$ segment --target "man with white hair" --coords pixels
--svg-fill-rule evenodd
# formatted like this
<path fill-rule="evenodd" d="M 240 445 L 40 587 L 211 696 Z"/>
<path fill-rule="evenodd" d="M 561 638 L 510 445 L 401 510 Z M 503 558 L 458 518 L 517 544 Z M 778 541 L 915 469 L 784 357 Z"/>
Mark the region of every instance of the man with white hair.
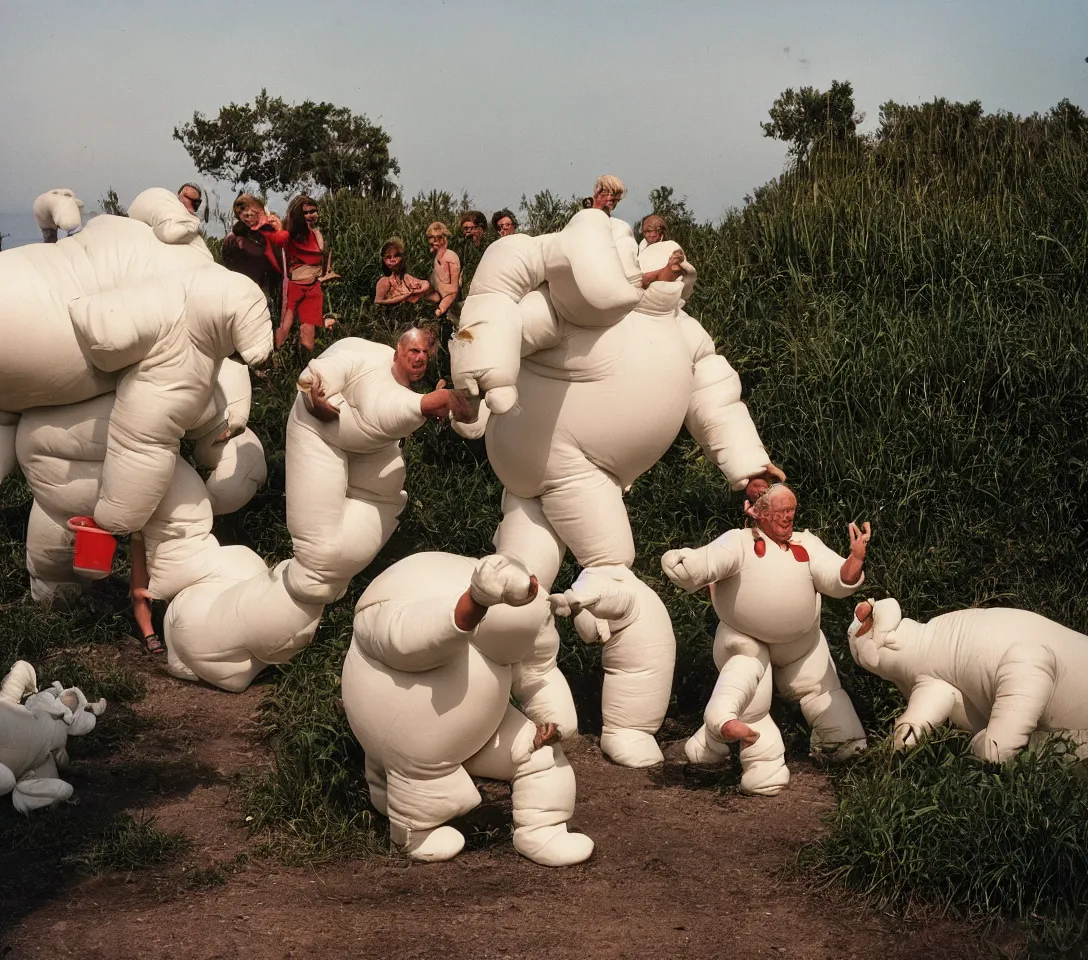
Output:
<path fill-rule="evenodd" d="M 820 622 L 822 595 L 845 598 L 864 583 L 863 564 L 871 533 L 869 524 L 849 524 L 850 552 L 846 559 L 837 555 L 810 531 L 793 532 L 797 498 L 785 484 L 770 485 L 747 511 L 754 521 L 752 528 L 731 530 L 703 548 L 671 550 L 660 561 L 667 577 L 690 594 L 708 585 L 720 622 L 715 636 L 714 659 L 721 673 L 705 712 L 705 724 L 684 746 L 691 762 L 719 762 L 728 754 L 728 742 L 741 742 L 742 793 L 771 796 L 781 791 L 789 781 L 781 735 L 768 714 L 772 694 L 771 675 L 781 696 L 798 703 L 812 729 L 811 748 L 831 751 L 833 759 L 844 759 L 865 746 L 865 733 L 845 691 L 841 687 Z"/>
<path fill-rule="evenodd" d="M 914 746 L 922 735 L 947 722 L 973 733 L 972 752 L 990 762 L 1004 762 L 1028 744 L 1033 732 L 1078 731 L 1088 728 L 1088 637 L 1030 611 L 1009 608 L 967 609 L 941 615 L 924 624 L 903 617 L 895 598 L 859 602 L 848 634 L 851 653 L 858 665 L 895 684 L 909 703 L 894 725 L 894 744 L 898 750 Z"/>

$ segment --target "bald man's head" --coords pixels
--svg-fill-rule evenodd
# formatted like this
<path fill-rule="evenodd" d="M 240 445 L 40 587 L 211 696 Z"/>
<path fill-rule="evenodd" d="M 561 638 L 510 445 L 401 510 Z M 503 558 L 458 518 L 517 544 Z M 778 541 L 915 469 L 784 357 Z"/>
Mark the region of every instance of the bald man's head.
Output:
<path fill-rule="evenodd" d="M 789 541 L 793 533 L 793 523 L 797 507 L 797 500 L 791 489 L 784 484 L 779 483 L 770 486 L 753 507 L 753 513 L 761 530 L 771 539 L 777 543 L 784 544 Z"/>
<path fill-rule="evenodd" d="M 417 382 L 425 376 L 430 352 L 430 338 L 426 332 L 413 326 L 405 331 L 398 339 L 394 354 L 393 373 L 399 383 L 406 385 Z"/>

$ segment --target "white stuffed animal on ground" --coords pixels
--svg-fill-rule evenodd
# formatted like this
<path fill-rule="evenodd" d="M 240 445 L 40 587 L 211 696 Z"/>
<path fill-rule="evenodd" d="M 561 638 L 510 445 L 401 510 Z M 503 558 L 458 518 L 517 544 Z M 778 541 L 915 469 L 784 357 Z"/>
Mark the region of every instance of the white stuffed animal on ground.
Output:
<path fill-rule="evenodd" d="M 742 398 L 739 378 L 699 323 L 681 309 L 695 276 L 676 243 L 664 242 L 647 247 L 640 262 L 630 226 L 595 208 L 579 211 L 562 232 L 543 236 L 512 235 L 490 245 L 475 273 L 450 350 L 454 382 L 470 396 L 484 398 L 477 423 L 455 428 L 465 436 L 485 435 L 489 460 L 505 488 L 502 520 L 493 540 L 498 553 L 520 559 L 549 591 L 568 547 L 583 567 L 628 585 L 633 614 L 621 633 L 605 625 L 591 625 L 592 607 L 582 608 L 576 622 L 584 640 L 607 639 L 602 650 L 604 669 L 602 750 L 620 765 L 647 766 L 664 759 L 654 737 L 663 719 L 670 696 L 676 643 L 662 602 L 631 573 L 636 548 L 623 500 L 624 490 L 660 459 L 685 425 L 736 490 L 758 477 L 781 476 L 763 448 Z M 530 718 L 576 732 L 577 717 L 569 689 L 557 666 L 558 633 L 548 629 L 535 652 L 516 672 L 515 691 Z"/>
<path fill-rule="evenodd" d="M 979 758 L 1002 763 L 1028 744 L 1034 733 L 1069 732 L 1077 739 L 1088 726 L 1088 637 L 1035 613 L 1011 608 L 968 609 L 940 615 L 925 624 L 903 617 L 897 600 L 889 599 L 859 602 L 848 635 L 851 652 L 858 665 L 895 684 L 909 703 L 894 725 L 894 742 L 897 749 L 909 748 L 924 734 L 947 722 L 973 733 L 972 750 Z"/>
<path fill-rule="evenodd" d="M 0 253 L 0 329 L 5 335 L 5 348 L 0 358 L 0 473 L 5 474 L 15 466 L 14 442 L 19 413 L 32 408 L 69 405 L 115 391 L 99 496 L 92 513 L 99 526 L 117 535 L 140 529 L 158 504 L 170 480 L 182 435 L 199 424 L 209 404 L 222 360 L 238 352 L 247 364 L 263 364 L 272 350 L 271 323 L 264 295 L 250 279 L 215 264 L 199 232 L 199 222 L 169 190 L 155 189 L 142 192 L 130 207 L 130 217 L 99 216 L 78 234 L 53 244 L 24 246 Z"/>
<path fill-rule="evenodd" d="M 83 735 L 94 729 L 97 719 L 106 709 L 105 699 L 90 705 L 79 688 L 65 688 L 58 682 L 38 693 L 34 668 L 25 661 L 16 661 L 0 686 L 0 796 L 11 793 L 14 807 L 23 814 L 70 799 L 74 788 L 58 776 L 69 764 L 66 749 L 67 737 Z M 24 702 L 20 702 L 26 694 L 31 694 Z"/>
<path fill-rule="evenodd" d="M 771 796 L 783 790 L 789 779 L 781 734 L 769 715 L 773 681 L 782 697 L 797 702 L 812 729 L 811 748 L 831 750 L 834 759 L 843 759 L 865 747 L 865 733 L 846 692 L 842 690 L 820 622 L 822 595 L 843 598 L 858 590 L 864 581 L 863 563 L 871 531 L 850 524 L 850 557 L 839 557 L 811 532 L 792 530 L 797 501 L 789 487 L 778 483 L 767 490 L 750 510 L 756 526 L 731 530 L 703 548 L 668 550 L 661 559 L 662 569 L 671 580 L 690 594 L 708 585 L 720 623 L 715 636 L 714 658 L 720 674 L 704 715 L 705 723 L 684 747 L 689 761 L 704 763 L 721 761 L 728 753 L 728 742 L 741 742 L 742 793 Z"/>
<path fill-rule="evenodd" d="M 69 237 L 81 229 L 84 204 L 70 189 L 59 188 L 47 191 L 36 198 L 33 205 L 33 213 L 45 243 L 56 243 L 58 239 L 58 230 L 64 230 Z"/>
<path fill-rule="evenodd" d="M 475 808 L 482 800 L 471 776 L 511 781 L 515 850 L 537 863 L 554 867 L 582 862 L 593 852 L 590 838 L 566 831 L 575 803 L 575 776 L 556 740 L 561 733 L 553 724 L 536 725 L 509 702 L 517 663 L 532 652 L 540 633 L 551 624 L 551 609 L 536 580 L 521 564 L 496 555 L 477 560 L 444 553 L 419 553 L 399 561 L 372 581 L 356 605 L 353 640 L 342 671 L 343 704 L 351 727 L 366 753 L 365 771 L 374 808 L 390 819 L 391 838 L 414 859 L 428 861 L 449 860 L 463 848 L 465 837 L 446 822 Z"/>

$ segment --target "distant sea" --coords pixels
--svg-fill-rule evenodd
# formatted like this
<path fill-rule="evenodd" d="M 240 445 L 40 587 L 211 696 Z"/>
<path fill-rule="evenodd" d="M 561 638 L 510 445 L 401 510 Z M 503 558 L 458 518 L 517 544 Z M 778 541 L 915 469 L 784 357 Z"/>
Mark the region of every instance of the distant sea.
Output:
<path fill-rule="evenodd" d="M 0 234 L 9 234 L 2 239 L 2 249 L 8 249 L 30 243 L 42 242 L 42 235 L 31 212 L 21 213 L 0 212 Z"/>

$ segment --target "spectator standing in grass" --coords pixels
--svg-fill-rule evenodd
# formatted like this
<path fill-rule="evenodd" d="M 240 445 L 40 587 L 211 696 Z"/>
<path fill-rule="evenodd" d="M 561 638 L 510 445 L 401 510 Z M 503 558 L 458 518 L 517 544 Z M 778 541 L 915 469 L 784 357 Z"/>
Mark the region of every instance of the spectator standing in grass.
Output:
<path fill-rule="evenodd" d="M 639 245 L 639 253 L 647 246 L 669 239 L 667 220 L 656 214 L 651 214 L 642 221 L 641 227 L 642 239 Z"/>
<path fill-rule="evenodd" d="M 435 257 L 430 278 L 432 290 L 427 299 L 437 303 L 435 317 L 439 323 L 439 345 L 442 351 L 439 361 L 440 372 L 444 370 L 448 372 L 448 342 L 453 331 L 452 309 L 460 297 L 461 265 L 458 255 L 448 248 L 450 230 L 444 223 L 435 221 L 427 227 L 426 236 L 431 251 Z"/>
<path fill-rule="evenodd" d="M 509 209 L 501 209 L 493 214 L 492 221 L 492 225 L 500 238 L 506 236 L 514 234 L 517 230 L 518 224 L 514 215 Z"/>
<path fill-rule="evenodd" d="M 288 208 L 283 228 L 267 235 L 272 246 L 284 252 L 288 280 L 282 320 L 275 336 L 275 347 L 281 347 L 289 335 L 296 316 L 300 322 L 299 342 L 306 350 L 313 351 L 315 327 L 324 327 L 324 307 L 322 282 L 333 279 L 336 275 L 325 271 L 325 241 L 318 227 L 319 212 L 315 201 L 307 195 L 300 195 L 293 200 Z"/>
<path fill-rule="evenodd" d="M 270 300 L 282 280 L 282 270 L 274 248 L 268 239 L 269 235 L 282 228 L 278 218 L 270 217 L 263 202 L 250 194 L 243 193 L 234 202 L 233 211 L 238 220 L 224 239 L 222 247 L 222 263 L 229 269 L 247 276 L 260 286 Z"/>
<path fill-rule="evenodd" d="M 460 219 L 460 228 L 463 236 L 469 240 L 474 247 L 479 248 L 483 242 L 487 232 L 487 220 L 484 214 L 479 211 L 472 210 L 465 213 Z"/>
<path fill-rule="evenodd" d="M 427 281 L 416 278 L 406 273 L 406 251 L 404 241 L 398 237 L 393 237 L 383 245 L 380 256 L 382 276 L 377 283 L 374 302 L 378 305 L 387 306 L 408 302 L 414 304 L 431 292 L 431 284 Z"/>

